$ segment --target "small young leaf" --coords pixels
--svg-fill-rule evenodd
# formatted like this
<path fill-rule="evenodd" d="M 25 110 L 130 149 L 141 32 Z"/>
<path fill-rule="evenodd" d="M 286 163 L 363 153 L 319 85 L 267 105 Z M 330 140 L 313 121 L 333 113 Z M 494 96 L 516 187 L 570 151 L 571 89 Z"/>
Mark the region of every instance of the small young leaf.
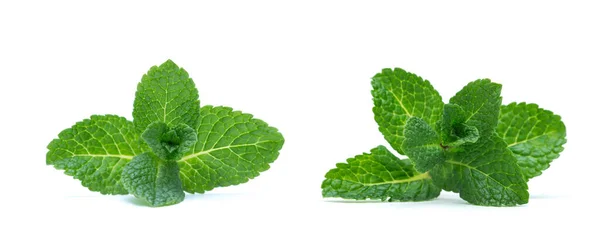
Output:
<path fill-rule="evenodd" d="M 476 127 L 464 124 L 460 124 L 455 127 L 453 135 L 457 137 L 458 137 L 458 139 L 448 144 L 448 146 L 459 146 L 466 143 L 474 143 L 478 141 L 479 137 L 479 132 L 477 128 Z"/>
<path fill-rule="evenodd" d="M 405 139 L 402 148 L 406 153 L 406 154 L 415 165 L 415 169 L 420 172 L 424 173 L 432 169 L 436 165 L 444 162 L 445 160 L 444 150 L 442 147 L 440 138 L 433 128 L 428 125 L 424 120 L 416 117 L 410 117 L 408 120 L 404 128 L 404 133 Z"/>
<path fill-rule="evenodd" d="M 122 168 L 135 156 L 142 153 L 146 147 L 139 141 L 139 137 L 136 133 L 133 123 L 124 118 L 112 115 L 99 116 L 95 115 L 90 118 L 77 123 L 72 127 L 61 132 L 48 146 L 49 150 L 46 157 L 46 163 L 53 166 L 57 169 L 65 170 L 65 174 L 72 176 L 76 179 L 81 180 L 82 185 L 93 191 L 97 191 L 103 194 L 127 194 L 120 181 Z"/>
<path fill-rule="evenodd" d="M 122 181 L 125 188 L 136 197 L 145 201 L 152 206 L 163 206 L 175 204 L 182 202 L 185 196 L 179 176 L 179 169 L 177 163 L 173 161 L 166 161 L 161 159 L 150 153 L 145 153 L 135 157 L 123 170 L 122 175 Z"/>
<path fill-rule="evenodd" d="M 566 142 L 566 128 L 560 117 L 547 110 L 540 108 L 536 104 L 516 103 L 512 103 L 501 107 L 500 117 L 500 121 L 497 128 L 497 132 L 504 140 L 517 159 L 517 163 L 521 168 L 526 179 L 541 175 L 543 170 L 547 169 L 551 161 L 558 158 L 560 152 L 563 151 L 563 146 Z"/>
<path fill-rule="evenodd" d="M 142 137 L 155 154 L 160 158 L 164 160 L 178 160 L 182 158 L 184 154 L 190 150 L 197 140 L 197 134 L 194 129 L 185 124 L 178 124 L 173 129 L 169 128 L 167 124 L 162 122 L 154 122 L 148 126 L 146 130 L 142 135 Z"/>
<path fill-rule="evenodd" d="M 498 123 L 499 111 L 502 99 L 500 96 L 501 88 L 501 84 L 493 83 L 487 79 L 483 79 L 481 80 L 474 81 L 468 84 L 452 98 L 450 99 L 450 103 L 460 106 L 464 112 L 465 120 L 463 123 L 466 125 L 475 127 L 478 131 L 479 139 L 492 136 Z"/>
<path fill-rule="evenodd" d="M 440 121 L 437 123 L 439 133 L 442 141 L 442 145 L 449 147 L 454 147 L 459 146 L 466 143 L 473 143 L 477 141 L 479 137 L 479 132 L 476 127 L 465 124 L 467 117 L 464 111 L 460 106 L 453 104 L 445 104 L 444 107 L 443 114 Z"/>
<path fill-rule="evenodd" d="M 520 169 L 516 163 L 516 160 L 502 139 L 495 135 L 494 136 L 480 139 L 477 143 L 469 144 L 465 144 L 462 151 L 454 152 L 450 152 L 446 153 L 446 161 L 434 167 L 430 172 L 432 178 L 435 184 L 445 190 L 458 192 L 462 198 L 468 202 L 476 205 L 495 206 L 512 206 L 527 203 L 529 197 L 527 184 Z"/>
<path fill-rule="evenodd" d="M 223 187 L 247 182 L 269 168 L 269 164 L 277 158 L 284 142 L 284 138 L 277 129 L 269 126 L 265 122 L 253 118 L 252 115 L 239 112 L 227 107 L 221 107 L 203 106 L 201 110 L 199 126 L 195 127 L 198 137 L 197 141 L 191 150 L 178 162 L 181 169 L 180 173 L 185 191 L 191 193 L 201 193 L 211 190 L 216 187 Z"/>
<path fill-rule="evenodd" d="M 424 120 L 430 125 L 435 125 L 441 115 L 443 104 L 441 97 L 437 91 L 433 88 L 429 82 L 414 74 L 405 71 L 399 68 L 393 69 L 383 69 L 381 73 L 376 74 L 372 79 L 374 108 L 375 119 L 379 126 L 379 129 L 393 148 L 401 154 L 406 154 L 402 149 L 404 138 L 403 132 L 406 121 L 411 117 L 418 117 Z"/>
<path fill-rule="evenodd" d="M 422 174 L 416 171 L 410 160 L 400 160 L 383 146 L 379 146 L 371 150 L 371 154 L 363 154 L 347 160 L 347 163 L 338 163 L 335 168 L 331 170 L 325 175 L 326 179 L 322 183 L 322 193 L 323 197 L 337 197 L 360 200 L 369 199 L 374 199 L 394 201 L 421 201 L 433 199 L 439 196 L 441 189 L 434 185 L 428 173 Z"/>
<path fill-rule="evenodd" d="M 185 70 L 178 67 L 172 60 L 168 60 L 159 66 L 154 66 L 142 77 L 142 81 L 138 85 L 134 105 L 133 116 L 135 126 L 139 134 L 145 131 L 148 125 L 157 121 L 163 122 L 171 127 L 181 123 L 186 124 L 191 127 L 196 127 L 197 125 L 200 106 L 198 92 L 193 81 Z"/>

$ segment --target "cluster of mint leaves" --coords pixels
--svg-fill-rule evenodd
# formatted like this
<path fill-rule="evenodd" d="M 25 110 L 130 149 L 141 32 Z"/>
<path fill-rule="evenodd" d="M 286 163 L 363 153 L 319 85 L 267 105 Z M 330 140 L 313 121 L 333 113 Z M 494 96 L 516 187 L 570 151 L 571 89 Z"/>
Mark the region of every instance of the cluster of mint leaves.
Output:
<path fill-rule="evenodd" d="M 398 153 L 409 157 L 401 160 L 383 146 L 379 146 L 364 154 L 348 159 L 346 163 L 339 163 L 325 175 L 326 179 L 322 184 L 322 196 L 327 197 L 338 197 L 357 200 L 374 199 L 394 201 L 424 201 L 438 197 L 442 189 L 458 193 L 461 198 L 472 204 L 490 206 L 513 206 L 528 203 L 529 196 L 527 181 L 548 168 L 551 161 L 559 156 L 566 141 L 566 129 L 560 117 L 547 110 L 539 108 L 536 104 L 516 103 L 501 105 L 501 85 L 486 79 L 477 80 L 468 84 L 445 104 L 438 93 L 427 80 L 399 68 L 385 69 L 372 78 L 374 109 L 375 119 L 385 138 Z"/>
<path fill-rule="evenodd" d="M 134 103 L 133 122 L 115 115 L 94 115 L 61 132 L 48 146 L 46 163 L 81 181 L 82 185 L 94 191 L 104 194 L 131 194 L 145 201 L 152 206 L 162 206 L 176 204 L 184 200 L 185 193 L 203 193 L 217 187 L 222 187 L 244 183 L 268 169 L 270 164 L 277 158 L 284 142 L 283 136 L 277 129 L 250 115 L 226 107 L 200 106 L 198 91 L 188 73 L 169 59 L 161 65 L 152 67 L 138 85 Z"/>

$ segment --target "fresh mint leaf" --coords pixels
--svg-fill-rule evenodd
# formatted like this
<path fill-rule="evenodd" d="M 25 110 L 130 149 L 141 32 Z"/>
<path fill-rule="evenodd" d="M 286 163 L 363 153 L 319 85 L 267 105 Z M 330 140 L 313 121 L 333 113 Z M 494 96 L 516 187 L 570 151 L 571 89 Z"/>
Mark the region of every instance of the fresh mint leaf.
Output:
<path fill-rule="evenodd" d="M 132 161 L 125 166 L 122 173 L 122 182 L 124 187 L 132 194 L 136 197 L 145 201 L 152 206 L 163 206 L 176 204 L 184 200 L 185 195 L 183 190 L 181 181 L 179 177 L 179 169 L 176 161 L 166 161 L 150 153 L 145 153 L 134 157 Z"/>
<path fill-rule="evenodd" d="M 138 85 L 134 103 L 133 115 L 135 127 L 140 134 L 146 130 L 147 126 L 154 122 L 164 122 L 169 126 L 173 126 L 181 123 L 186 124 L 191 127 L 197 127 L 200 105 L 198 92 L 193 81 L 185 70 L 178 67 L 172 60 L 168 60 L 159 66 L 154 66 L 143 76 L 141 81 Z"/>
<path fill-rule="evenodd" d="M 124 118 L 112 115 L 99 116 L 94 114 L 90 119 L 86 119 L 63 131 L 48 146 L 49 151 L 46 156 L 46 164 L 53 165 L 56 169 L 65 170 L 65 174 L 72 176 L 76 179 L 81 180 L 82 185 L 94 191 L 104 194 L 127 194 L 120 181 L 122 168 L 135 156 L 142 153 L 146 148 L 139 140 L 139 136 L 135 131 L 134 124 Z"/>
<path fill-rule="evenodd" d="M 130 193 L 146 201 L 152 206 L 161 206 L 175 204 L 184 199 L 184 190 L 191 193 L 202 193 L 217 187 L 235 185 L 246 182 L 268 169 L 270 164 L 277 158 L 284 142 L 283 137 L 277 129 L 250 115 L 225 107 L 199 106 L 198 92 L 189 74 L 170 60 L 161 65 L 152 67 L 139 83 L 134 103 L 133 123 L 115 115 L 93 116 L 60 133 L 59 138 L 52 141 L 48 146 L 47 163 L 82 181 L 82 185 L 105 194 L 125 194 Z"/>
<path fill-rule="evenodd" d="M 277 129 L 258 119 L 253 118 L 251 114 L 246 114 L 228 107 L 203 106 L 200 111 L 200 121 L 195 128 L 198 136 L 197 141 L 191 150 L 178 162 L 181 169 L 180 172 L 183 183 L 184 191 L 191 193 L 201 193 L 211 190 L 216 187 L 222 187 L 244 183 L 268 169 L 270 164 L 277 158 L 284 142 L 284 138 Z"/>
<path fill-rule="evenodd" d="M 513 206 L 527 203 L 529 199 L 527 179 L 539 175 L 562 150 L 565 143 L 566 129 L 559 116 L 532 104 L 520 103 L 501 107 L 501 85 L 486 79 L 477 80 L 468 84 L 444 105 L 439 95 L 427 81 L 414 74 L 397 68 L 384 70 L 372 78 L 375 121 L 385 138 L 396 151 L 410 158 L 403 160 L 395 157 L 383 147 L 374 148 L 370 154 L 365 154 L 348 159 L 348 163 L 341 163 L 327 173 L 322 185 L 324 197 L 339 197 L 351 199 L 374 199 L 403 198 L 401 200 L 413 200 L 416 191 L 395 188 L 394 182 L 408 182 L 403 178 L 392 176 L 398 174 L 411 178 L 415 177 L 434 184 L 423 188 L 438 187 L 445 190 L 459 193 L 461 198 L 473 204 L 491 206 Z M 396 166 L 402 162 L 406 166 Z"/>
<path fill-rule="evenodd" d="M 347 160 L 347 163 L 338 163 L 335 168 L 331 170 L 325 175 L 326 179 L 322 184 L 322 195 L 325 197 L 338 197 L 357 200 L 372 199 L 395 201 L 420 201 L 429 200 L 438 197 L 441 190 L 433 184 L 431 179 L 428 173 L 422 174 L 416 171 L 414 167 L 409 160 L 403 160 L 399 159 L 383 146 L 379 146 L 371 150 L 371 154 L 363 154 Z"/>
<path fill-rule="evenodd" d="M 539 108 L 537 104 L 517 103 L 513 103 L 501 107 L 500 116 L 500 120 L 497 129 L 497 133 L 501 136 L 517 159 L 517 163 L 523 172 L 524 176 L 528 179 L 541 175 L 543 170 L 548 168 L 551 161 L 559 157 L 559 153 L 563 151 L 563 146 L 566 142 L 566 128 L 560 116 L 556 115 L 550 111 Z"/>
<path fill-rule="evenodd" d="M 467 120 L 467 116 L 464 111 L 460 106 L 453 104 L 445 104 L 444 107 L 443 114 L 440 121 L 438 123 L 438 130 L 442 141 L 441 144 L 446 147 L 456 147 L 461 145 L 465 143 L 472 143 L 476 142 L 479 138 L 479 132 L 476 127 L 465 124 Z"/>
<path fill-rule="evenodd" d="M 178 160 L 182 158 L 184 154 L 190 150 L 197 140 L 197 134 L 195 130 L 187 125 L 182 123 L 177 125 L 173 128 L 169 128 L 167 124 L 162 122 L 154 122 L 148 126 L 146 130 L 142 135 L 142 137 L 155 154 L 160 158 L 164 160 Z"/>
<path fill-rule="evenodd" d="M 406 122 L 410 117 L 418 117 L 422 119 L 430 125 L 435 125 L 441 115 L 443 107 L 443 103 L 441 97 L 428 81 L 412 73 L 407 72 L 399 68 L 392 69 L 383 69 L 381 73 L 376 74 L 372 79 L 374 108 L 375 119 L 379 126 L 379 129 L 391 146 L 401 154 L 405 154 L 402 148 L 402 144 L 405 138 L 403 133 Z"/>
<path fill-rule="evenodd" d="M 425 173 L 430 170 L 436 165 L 444 162 L 445 160 L 444 149 L 441 144 L 440 136 L 436 133 L 434 129 L 428 125 L 425 121 L 417 117 L 410 117 L 408 120 L 404 128 L 404 133 L 405 139 L 402 148 L 414 164 L 416 170 L 422 173 Z"/>
<path fill-rule="evenodd" d="M 502 139 L 495 135 L 490 137 L 481 139 L 477 143 L 464 145 L 464 150 L 446 153 L 446 161 L 434 167 L 430 172 L 432 178 L 435 184 L 445 190 L 459 193 L 461 198 L 475 205 L 496 206 L 512 206 L 527 203 L 529 195 L 527 191 L 528 187 L 519 166 L 516 164 L 516 160 Z"/>
<path fill-rule="evenodd" d="M 500 96 L 502 86 L 496 83 L 492 83 L 489 79 L 481 79 L 468 84 L 460 91 L 456 95 L 450 99 L 450 104 L 454 104 L 460 106 L 464 112 L 465 120 L 463 124 L 474 127 L 478 130 L 479 138 L 486 138 L 492 136 L 496 128 L 498 121 L 500 107 L 502 99 Z"/>

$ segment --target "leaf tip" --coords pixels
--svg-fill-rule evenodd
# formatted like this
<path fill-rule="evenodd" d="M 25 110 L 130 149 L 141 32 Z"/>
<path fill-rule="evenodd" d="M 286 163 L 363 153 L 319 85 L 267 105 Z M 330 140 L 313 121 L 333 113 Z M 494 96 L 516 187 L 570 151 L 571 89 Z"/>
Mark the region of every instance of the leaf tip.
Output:
<path fill-rule="evenodd" d="M 167 59 L 164 63 L 160 65 L 161 69 L 163 67 L 175 68 L 178 68 L 178 65 L 170 59 Z"/>

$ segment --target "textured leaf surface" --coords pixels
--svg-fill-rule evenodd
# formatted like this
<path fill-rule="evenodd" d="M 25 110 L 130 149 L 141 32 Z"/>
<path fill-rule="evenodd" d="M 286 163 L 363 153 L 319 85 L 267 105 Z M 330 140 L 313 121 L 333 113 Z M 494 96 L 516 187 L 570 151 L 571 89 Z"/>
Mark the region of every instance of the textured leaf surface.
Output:
<path fill-rule="evenodd" d="M 459 146 L 466 143 L 473 143 L 477 141 L 479 137 L 479 133 L 478 129 L 474 126 L 467 125 L 465 123 L 468 118 L 463 109 L 459 106 L 455 104 L 445 104 L 443 112 L 442 117 L 438 124 L 438 129 L 442 142 L 444 146 L 454 147 Z"/>
<path fill-rule="evenodd" d="M 192 80 L 184 69 L 180 68 L 170 60 L 168 60 L 160 66 L 154 66 L 142 77 L 142 81 L 138 85 L 134 105 L 133 115 L 135 127 L 140 135 L 153 122 L 161 121 L 172 127 L 180 123 L 183 123 L 196 128 L 200 109 L 198 92 Z"/>
<path fill-rule="evenodd" d="M 124 167 L 122 174 L 122 183 L 127 190 L 136 197 L 145 201 L 152 206 L 163 206 L 176 204 L 184 200 L 185 195 L 183 190 L 181 181 L 179 177 L 179 169 L 176 161 L 165 161 L 156 156 L 151 153 L 144 153 L 135 157 L 132 161 Z"/>
<path fill-rule="evenodd" d="M 372 78 L 372 84 L 373 88 L 372 92 L 374 104 L 373 111 L 380 130 L 393 148 L 401 154 L 405 154 L 401 147 L 404 140 L 404 136 L 403 132 L 406 121 L 411 117 L 418 117 L 422 119 L 432 126 L 438 121 L 442 111 L 443 103 L 439 94 L 432 86 L 429 82 L 414 74 L 405 71 L 399 68 L 393 69 L 384 69 Z"/>
<path fill-rule="evenodd" d="M 198 139 L 195 145 L 179 162 L 181 177 L 185 191 L 192 193 L 196 192 L 201 193 L 217 187 L 221 187 L 243 183 L 259 175 L 259 173 L 268 169 L 270 163 L 276 159 L 284 142 L 283 138 L 276 128 L 270 127 L 264 122 L 254 118 L 249 114 L 245 114 L 227 107 L 221 107 L 203 106 L 200 113 L 200 121 L 196 128 Z"/>
<path fill-rule="evenodd" d="M 493 136 L 485 139 L 481 139 L 477 143 L 464 145 L 464 150 L 459 152 L 450 153 L 446 153 L 447 161 L 434 167 L 430 172 L 435 184 L 445 190 L 456 192 L 460 193 L 460 197 L 472 204 L 491 206 L 511 206 L 527 203 L 529 197 L 527 184 L 520 169 L 516 163 L 516 160 L 502 139 L 497 136 Z"/>
<path fill-rule="evenodd" d="M 192 146 L 194 146 L 197 140 L 197 134 L 194 129 L 185 124 L 179 124 L 172 128 L 169 128 L 166 123 L 160 122 L 151 123 L 142 135 L 142 137 L 155 154 L 160 158 L 164 160 L 178 160 L 182 158 L 184 154 L 190 150 Z"/>
<path fill-rule="evenodd" d="M 124 118 L 112 115 L 95 116 L 77 123 L 72 127 L 61 132 L 48 146 L 49 150 L 46 157 L 47 164 L 52 165 L 58 169 L 65 170 L 65 174 L 72 176 L 76 179 L 81 180 L 83 186 L 87 187 L 92 191 L 97 191 L 103 194 L 127 194 L 120 181 L 122 168 L 136 155 L 142 153 L 144 147 L 139 141 L 139 137 L 136 133 L 133 123 Z"/>
<path fill-rule="evenodd" d="M 487 79 L 483 79 L 481 80 L 474 81 L 468 84 L 452 98 L 450 99 L 450 103 L 460 106 L 464 112 L 465 118 L 464 124 L 477 128 L 480 138 L 486 138 L 492 136 L 496 128 L 498 122 L 500 106 L 502 99 L 500 96 L 501 90 L 501 84 L 493 83 Z"/>
<path fill-rule="evenodd" d="M 428 125 L 424 120 L 416 117 L 412 117 L 407 120 L 404 132 L 405 140 L 402 147 L 406 154 L 415 165 L 415 169 L 420 172 L 424 173 L 432 169 L 436 165 L 445 162 L 444 150 L 441 146 L 441 142 L 440 138 L 433 128 Z"/>
<path fill-rule="evenodd" d="M 322 193 L 324 197 L 341 197 L 341 198 L 362 200 L 367 199 L 375 199 L 395 201 L 420 201 L 433 199 L 439 196 L 441 190 L 433 184 L 431 179 L 428 174 L 420 174 L 414 168 L 410 160 L 401 160 L 395 156 L 382 145 L 371 150 L 371 154 L 363 154 L 347 160 L 347 163 L 338 163 L 335 168 L 331 170 L 326 174 L 326 178 L 322 184 Z"/>
<path fill-rule="evenodd" d="M 548 168 L 551 161 L 557 158 L 562 150 L 563 152 L 563 146 L 566 142 L 566 129 L 564 124 L 561 120 L 560 116 L 554 114 L 550 111 L 539 108 L 537 104 L 516 103 L 512 103 L 501 107 L 500 121 L 497 128 L 497 132 L 504 140 L 517 159 L 517 163 L 521 168 L 525 177 L 528 179 L 542 174 L 542 171 Z"/>

